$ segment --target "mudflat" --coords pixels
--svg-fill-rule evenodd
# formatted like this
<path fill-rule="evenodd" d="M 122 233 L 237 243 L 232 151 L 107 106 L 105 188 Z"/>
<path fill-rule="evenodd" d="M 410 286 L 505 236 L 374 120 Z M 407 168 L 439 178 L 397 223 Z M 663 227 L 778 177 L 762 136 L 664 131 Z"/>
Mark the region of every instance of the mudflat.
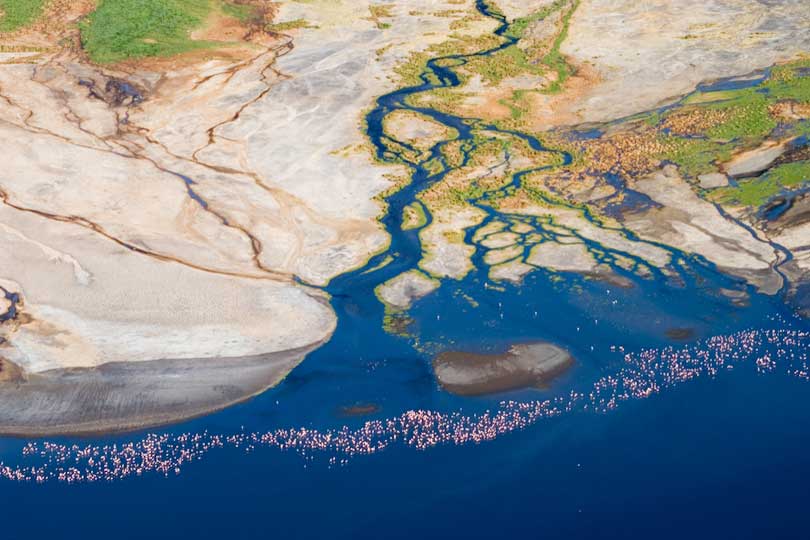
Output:
<path fill-rule="evenodd" d="M 50 436 L 59 434 L 82 435 L 115 433 L 165 425 L 216 411 L 247 399 L 278 383 L 316 346 L 246 357 L 167 360 L 107 363 L 97 367 L 52 370 L 0 383 L 0 434 L 10 436 Z"/>
<path fill-rule="evenodd" d="M 460 395 L 484 395 L 544 385 L 549 383 L 574 365 L 574 358 L 565 350 L 551 343 L 537 342 L 512 346 L 505 354 L 481 354 L 453 351 L 443 353 L 434 358 L 433 367 L 439 384 L 448 391 Z"/>

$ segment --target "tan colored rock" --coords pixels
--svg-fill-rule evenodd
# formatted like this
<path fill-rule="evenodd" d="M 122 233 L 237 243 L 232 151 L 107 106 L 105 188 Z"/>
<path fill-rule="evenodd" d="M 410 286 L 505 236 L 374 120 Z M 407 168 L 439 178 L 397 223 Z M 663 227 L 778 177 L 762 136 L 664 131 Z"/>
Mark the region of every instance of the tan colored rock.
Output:
<path fill-rule="evenodd" d="M 699 185 L 703 189 L 713 189 L 728 186 L 728 178 L 725 174 L 719 173 L 711 173 L 698 176 Z"/>
<path fill-rule="evenodd" d="M 788 150 L 789 145 L 789 141 L 767 141 L 758 148 L 738 154 L 730 161 L 723 165 L 725 172 L 730 176 L 736 178 L 742 178 L 750 176 L 754 176 L 765 171 L 780 157 Z"/>
<path fill-rule="evenodd" d="M 391 279 L 378 287 L 376 291 L 379 298 L 389 307 L 400 310 L 408 309 L 413 302 L 429 294 L 438 288 L 441 283 L 437 280 L 429 277 L 423 273 L 417 270 L 411 270 Z"/>

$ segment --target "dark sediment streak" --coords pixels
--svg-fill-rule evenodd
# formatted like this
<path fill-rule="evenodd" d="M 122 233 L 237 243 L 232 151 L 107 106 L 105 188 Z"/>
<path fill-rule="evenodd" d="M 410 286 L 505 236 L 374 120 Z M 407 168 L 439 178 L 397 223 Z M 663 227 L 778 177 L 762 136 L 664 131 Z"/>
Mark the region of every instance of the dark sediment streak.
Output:
<path fill-rule="evenodd" d="M 322 344 L 318 343 L 308 347 L 247 357 L 169 360 L 107 364 L 94 368 L 62 369 L 28 375 L 13 381 L 0 383 L 0 436 L 21 436 L 88 435 L 123 432 L 170 424 L 211 413 L 248 399 L 279 383 L 310 352 Z"/>

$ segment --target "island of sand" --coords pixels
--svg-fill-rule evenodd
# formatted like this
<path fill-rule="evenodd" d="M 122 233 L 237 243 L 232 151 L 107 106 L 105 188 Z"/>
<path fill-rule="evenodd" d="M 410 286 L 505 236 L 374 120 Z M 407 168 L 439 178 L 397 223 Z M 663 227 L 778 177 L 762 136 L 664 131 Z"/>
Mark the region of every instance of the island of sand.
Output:
<path fill-rule="evenodd" d="M 448 391 L 463 396 L 485 395 L 548 385 L 574 365 L 574 360 L 568 352 L 553 344 L 542 342 L 513 345 L 507 352 L 500 354 L 478 354 L 459 351 L 450 351 L 439 354 L 433 361 L 433 367 L 438 383 Z"/>

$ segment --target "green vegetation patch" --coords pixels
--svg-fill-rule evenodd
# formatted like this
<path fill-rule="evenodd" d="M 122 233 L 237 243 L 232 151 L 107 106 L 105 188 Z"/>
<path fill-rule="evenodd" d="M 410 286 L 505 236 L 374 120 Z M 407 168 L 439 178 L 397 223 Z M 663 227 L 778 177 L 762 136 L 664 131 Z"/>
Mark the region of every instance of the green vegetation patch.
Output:
<path fill-rule="evenodd" d="M 723 188 L 717 191 L 714 195 L 715 200 L 723 204 L 729 204 L 737 206 L 759 207 L 781 191 L 779 186 L 773 182 L 758 178 L 756 179 L 740 182 L 738 186 L 731 188 Z"/>
<path fill-rule="evenodd" d="M 561 91 L 563 85 L 571 74 L 571 69 L 564 57 L 560 51 L 562 44 L 567 38 L 571 19 L 579 4 L 578 0 L 573 2 L 569 11 L 564 14 L 562 22 L 562 29 L 555 39 L 551 49 L 547 55 L 543 58 L 542 63 L 555 70 L 557 74 L 557 78 L 547 90 L 548 93 L 557 93 Z"/>
<path fill-rule="evenodd" d="M 92 60 L 98 63 L 109 63 L 128 59 L 172 55 L 213 46 L 213 42 L 191 40 L 190 32 L 201 26 L 213 7 L 213 0 L 101 0 L 96 10 L 80 23 L 82 44 Z"/>
<path fill-rule="evenodd" d="M 468 62 L 467 68 L 480 75 L 487 84 L 497 85 L 505 79 L 523 74 L 536 74 L 541 75 L 545 72 L 541 67 L 530 63 L 526 52 L 522 49 L 513 45 L 495 54 L 471 58 Z"/>
<path fill-rule="evenodd" d="M 244 23 L 250 21 L 257 13 L 256 7 L 248 4 L 240 4 L 229 2 L 222 3 L 222 10 L 225 15 L 235 18 Z"/>
<path fill-rule="evenodd" d="M 740 92 L 735 99 L 725 102 L 709 105 L 709 109 L 716 109 L 727 110 L 729 114 L 729 119 L 708 131 L 707 135 L 712 138 L 725 140 L 742 139 L 759 139 L 766 136 L 777 127 L 777 122 L 771 115 L 769 111 L 770 101 L 766 95 L 753 89 L 748 89 Z"/>
<path fill-rule="evenodd" d="M 441 43 L 432 45 L 425 51 L 413 52 L 408 59 L 394 68 L 395 73 L 399 76 L 403 86 L 412 86 L 422 83 L 421 75 L 426 71 L 428 59 L 467 54 L 496 47 L 501 41 L 497 36 L 489 34 L 473 38 L 453 34 L 449 40 Z M 468 80 L 462 76 L 462 86 Z M 438 62 L 446 67 L 451 64 Z M 459 61 L 447 61 L 452 64 Z"/>
<path fill-rule="evenodd" d="M 296 19 L 294 20 L 286 21 L 284 22 L 274 23 L 267 25 L 266 29 L 271 32 L 280 33 L 293 30 L 304 28 L 308 28 L 313 27 L 304 19 Z"/>
<path fill-rule="evenodd" d="M 773 68 L 769 79 L 754 87 L 714 92 L 697 92 L 684 100 L 684 105 L 709 113 L 722 113 L 722 121 L 689 137 L 659 135 L 662 145 L 667 149 L 656 157 L 676 163 L 686 175 L 693 177 L 716 170 L 716 163 L 729 160 L 734 150 L 740 148 L 754 148 L 768 138 L 784 121 L 775 116 L 772 110 L 774 104 L 787 100 L 802 102 L 810 99 L 810 61 L 805 60 Z M 791 182 L 780 176 L 779 169 L 774 169 L 772 177 L 742 182 L 739 189 L 727 188 L 718 191 L 721 197 L 720 202 L 755 206 L 777 193 Z M 785 134 L 790 133 L 801 135 L 807 132 L 807 122 L 798 121 L 792 126 L 781 125 Z M 661 122 L 663 116 L 656 113 L 645 119 L 649 125 L 654 127 Z M 664 113 L 663 117 L 678 113 L 681 108 Z"/>
<path fill-rule="evenodd" d="M 712 172 L 716 170 L 715 162 L 728 160 L 731 156 L 732 145 L 719 143 L 714 141 L 701 139 L 684 139 L 672 137 L 664 143 L 670 148 L 660 156 L 661 159 L 675 163 L 684 174 L 691 177 L 695 177 L 701 174 Z"/>
<path fill-rule="evenodd" d="M 764 89 L 772 99 L 780 100 L 785 99 L 789 99 L 803 102 L 810 101 L 810 59 L 804 59 L 785 65 L 774 67 L 771 73 L 771 76 L 764 85 Z"/>
<path fill-rule="evenodd" d="M 0 27 L 0 32 L 11 32 L 28 25 L 34 22 L 40 15 L 47 0 L 0 0 Z"/>
<path fill-rule="evenodd" d="M 800 161 L 784 164 L 776 167 L 769 172 L 767 176 L 772 180 L 784 187 L 789 188 L 795 187 L 801 185 L 810 181 L 810 161 Z"/>
<path fill-rule="evenodd" d="M 427 222 L 427 217 L 422 203 L 415 201 L 403 209 L 403 213 L 402 230 L 405 231 L 417 229 L 423 227 Z"/>
<path fill-rule="evenodd" d="M 547 68 L 556 72 L 556 78 L 544 92 L 555 93 L 560 91 L 564 83 L 570 75 L 570 68 L 560 52 L 560 48 L 567 36 L 570 19 L 579 4 L 568 0 L 557 0 L 548 6 L 528 16 L 515 20 L 510 26 L 505 35 L 518 40 L 522 39 L 531 24 L 543 20 L 560 10 L 568 8 L 562 16 L 562 24 L 547 52 L 538 59 L 533 57 L 532 47 L 525 50 L 515 44 L 495 54 L 470 59 L 467 67 L 480 75 L 489 84 L 496 85 L 506 78 L 524 74 L 545 75 Z"/>
<path fill-rule="evenodd" d="M 759 207 L 768 202 L 771 198 L 785 190 L 803 186 L 810 183 L 810 161 L 801 161 L 781 165 L 774 168 L 759 178 L 742 181 L 736 186 L 724 188 L 715 191 L 713 195 L 718 202 L 740 206 Z"/>

